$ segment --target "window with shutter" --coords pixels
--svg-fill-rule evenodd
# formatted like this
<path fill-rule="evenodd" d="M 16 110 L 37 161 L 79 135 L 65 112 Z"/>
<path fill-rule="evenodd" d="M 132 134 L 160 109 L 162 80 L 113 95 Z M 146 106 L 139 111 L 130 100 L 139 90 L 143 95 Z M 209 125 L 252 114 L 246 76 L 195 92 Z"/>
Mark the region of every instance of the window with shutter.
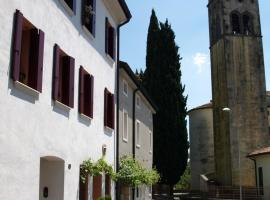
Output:
<path fill-rule="evenodd" d="M 74 106 L 74 74 L 75 62 L 74 58 L 68 56 L 56 43 L 54 51 L 54 66 L 53 87 L 53 100 L 54 100 L 71 108 L 75 107 Z"/>
<path fill-rule="evenodd" d="M 140 146 L 140 123 L 137 119 L 136 124 L 136 147 L 139 148 L 140 148 L 141 144 Z"/>
<path fill-rule="evenodd" d="M 81 66 L 80 68 L 79 79 L 79 113 L 86 116 L 90 118 L 93 118 L 93 93 L 94 81 L 94 77 L 91 75 Z"/>
<path fill-rule="evenodd" d="M 76 13 L 76 0 L 60 0 L 60 1 L 63 5 L 66 10 L 67 10 L 70 15 L 75 15 Z"/>
<path fill-rule="evenodd" d="M 90 32 L 92 36 L 95 36 L 95 32 L 96 10 L 96 0 L 82 0 L 82 6 L 81 19 L 83 27 L 89 32 Z"/>
<path fill-rule="evenodd" d="M 19 83 L 39 92 L 42 92 L 42 76 L 43 66 L 44 44 L 44 39 L 45 35 L 43 31 L 38 29 L 25 18 L 24 18 L 22 13 L 17 9 L 15 15 L 14 34 L 13 38 L 12 59 L 12 77 L 14 81 Z"/>
<path fill-rule="evenodd" d="M 89 177 L 86 178 L 84 182 L 81 178 L 84 175 L 82 170 L 80 170 L 80 177 L 79 192 L 79 200 L 88 200 L 88 189 L 89 181 Z"/>
<path fill-rule="evenodd" d="M 114 117 L 115 113 L 114 108 L 115 107 L 114 102 L 114 95 L 107 90 L 107 88 L 105 88 L 104 93 L 104 125 L 109 128 L 114 129 L 114 121 L 115 121 Z"/>
<path fill-rule="evenodd" d="M 110 24 L 108 18 L 106 18 L 105 21 L 105 50 L 106 54 L 110 56 L 114 61 L 115 59 L 115 31 L 114 27 Z"/>
<path fill-rule="evenodd" d="M 101 197 L 102 193 L 102 177 L 101 175 L 99 176 L 93 176 L 93 200 L 97 200 Z"/>
<path fill-rule="evenodd" d="M 128 112 L 125 110 L 123 110 L 123 141 L 128 142 Z"/>

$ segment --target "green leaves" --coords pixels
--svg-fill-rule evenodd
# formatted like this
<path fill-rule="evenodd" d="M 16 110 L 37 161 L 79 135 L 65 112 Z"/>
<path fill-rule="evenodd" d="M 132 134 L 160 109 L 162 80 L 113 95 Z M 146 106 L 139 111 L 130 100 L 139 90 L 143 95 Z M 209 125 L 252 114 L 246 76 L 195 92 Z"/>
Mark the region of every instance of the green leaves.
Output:
<path fill-rule="evenodd" d="M 147 185 L 151 185 L 157 183 L 160 177 L 157 171 L 155 170 L 150 169 L 150 170 L 143 168 L 139 162 L 131 157 L 125 157 L 121 158 L 120 163 L 120 169 L 118 173 L 117 174 L 117 180 L 123 184 L 128 185 L 133 187 L 137 187 L 144 184 Z"/>
<path fill-rule="evenodd" d="M 81 179 L 83 183 L 85 183 L 87 176 L 96 176 L 101 175 L 105 173 L 110 176 L 112 180 L 121 182 L 123 184 L 134 187 L 137 187 L 144 184 L 147 185 L 152 185 L 158 182 L 160 178 L 160 177 L 157 171 L 155 170 L 143 168 L 139 162 L 131 157 L 124 156 L 126 157 L 121 158 L 120 165 L 120 169 L 118 173 L 114 173 L 113 167 L 106 162 L 103 157 L 96 162 L 94 162 L 90 159 L 83 161 L 83 163 L 80 168 L 81 172 Z"/>
<path fill-rule="evenodd" d="M 81 179 L 83 183 L 85 183 L 86 177 L 89 176 L 98 176 L 103 174 L 101 173 L 105 173 L 109 175 L 114 181 L 116 176 L 116 175 L 113 169 L 112 165 L 110 165 L 105 161 L 103 157 L 96 162 L 94 162 L 90 159 L 83 161 L 83 163 L 80 168 L 81 172 Z"/>

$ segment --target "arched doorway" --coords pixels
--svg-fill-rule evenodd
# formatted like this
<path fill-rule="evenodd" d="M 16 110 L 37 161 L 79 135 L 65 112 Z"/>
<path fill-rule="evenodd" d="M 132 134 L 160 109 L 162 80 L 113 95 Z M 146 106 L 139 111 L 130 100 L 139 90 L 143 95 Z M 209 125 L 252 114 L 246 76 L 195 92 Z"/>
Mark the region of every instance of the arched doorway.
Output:
<path fill-rule="evenodd" d="M 39 200 L 63 200 L 64 198 L 64 171 L 65 161 L 60 158 L 52 156 L 48 156 L 40 158 L 40 181 L 39 196 Z"/>

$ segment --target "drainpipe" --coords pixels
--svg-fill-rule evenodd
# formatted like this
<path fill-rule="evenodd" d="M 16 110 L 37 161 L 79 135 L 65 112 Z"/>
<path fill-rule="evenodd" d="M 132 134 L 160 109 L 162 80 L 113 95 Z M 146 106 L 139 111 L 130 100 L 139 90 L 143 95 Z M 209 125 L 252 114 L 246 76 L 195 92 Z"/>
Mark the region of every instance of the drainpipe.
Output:
<path fill-rule="evenodd" d="M 120 28 L 129 22 L 131 18 L 131 17 L 132 16 L 128 17 L 127 21 L 126 21 L 122 23 L 117 26 L 117 53 L 116 78 L 116 98 L 116 170 L 118 173 L 119 169 L 119 93 L 119 70 L 120 52 Z M 116 200 L 120 200 L 120 196 L 119 185 L 117 181 L 115 186 L 116 196 Z"/>
<path fill-rule="evenodd" d="M 132 110 L 132 153 L 134 160 L 136 156 L 136 143 L 135 130 L 136 114 L 136 94 L 139 90 L 139 88 L 137 88 L 133 91 L 133 95 Z M 135 188 L 132 188 L 132 194 L 133 200 L 135 200 Z"/>

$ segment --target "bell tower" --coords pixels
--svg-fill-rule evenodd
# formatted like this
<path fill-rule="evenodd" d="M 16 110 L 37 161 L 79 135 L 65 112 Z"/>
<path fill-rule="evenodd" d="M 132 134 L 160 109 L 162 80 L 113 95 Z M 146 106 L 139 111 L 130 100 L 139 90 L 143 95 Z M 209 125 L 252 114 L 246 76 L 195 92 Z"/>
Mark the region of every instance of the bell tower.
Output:
<path fill-rule="evenodd" d="M 249 153 L 259 148 L 266 146 L 269 141 L 266 100 L 266 90 L 264 64 L 262 40 L 260 21 L 259 6 L 258 0 L 209 0 L 208 8 L 209 12 L 210 45 L 211 57 L 212 94 L 213 102 L 215 162 L 216 176 L 217 180 L 220 184 L 229 186 L 233 185 L 252 186 L 256 186 L 255 170 L 254 163 L 246 157 Z"/>

